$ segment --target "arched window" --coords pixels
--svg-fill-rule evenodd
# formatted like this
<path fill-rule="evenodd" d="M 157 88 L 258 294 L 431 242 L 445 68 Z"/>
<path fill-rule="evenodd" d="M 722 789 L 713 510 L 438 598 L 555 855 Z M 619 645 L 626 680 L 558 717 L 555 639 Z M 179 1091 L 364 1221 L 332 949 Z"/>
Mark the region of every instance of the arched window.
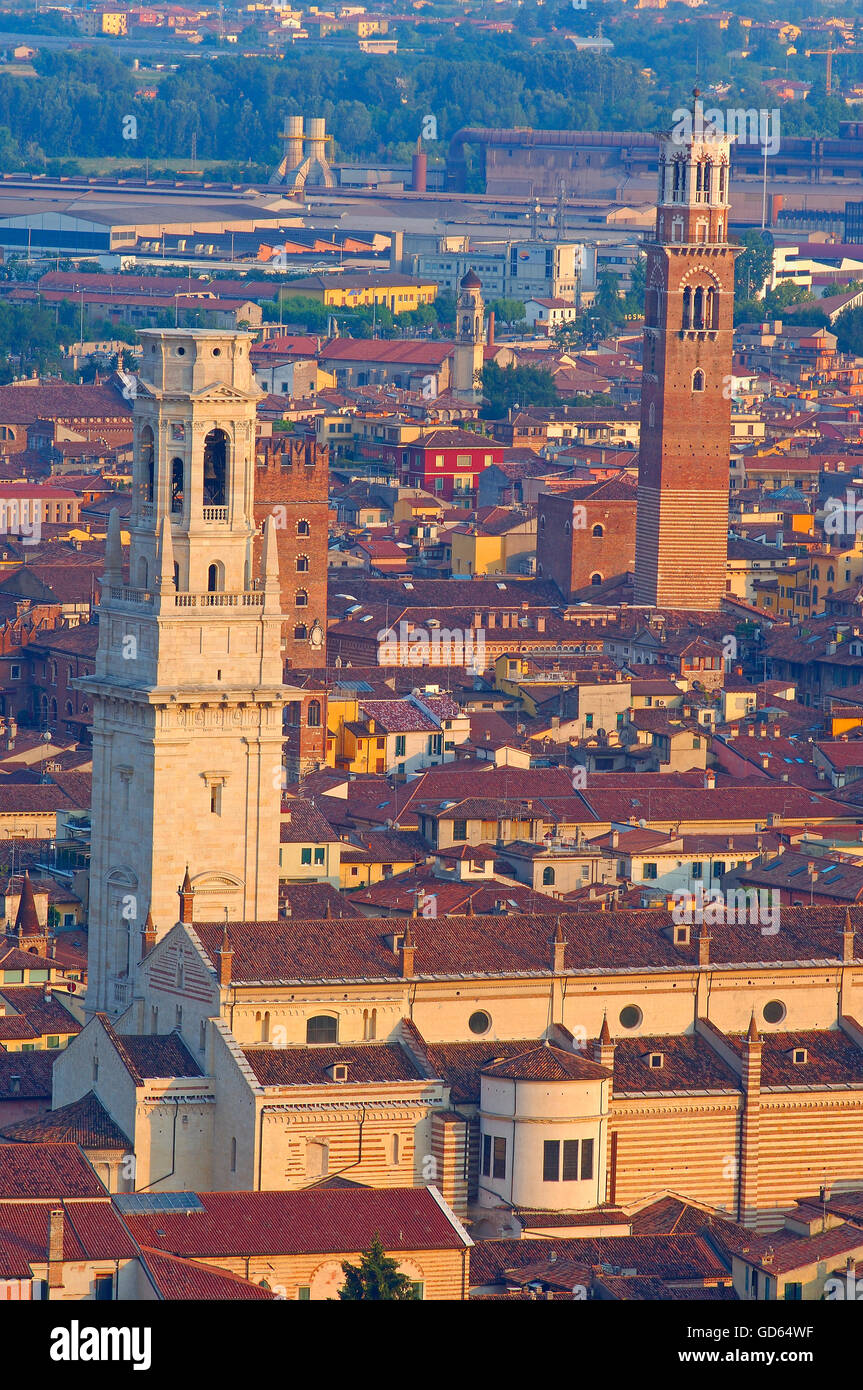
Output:
<path fill-rule="evenodd" d="M 50 716 L 52 720 L 56 721 L 58 711 L 58 707 L 56 698 L 52 698 L 50 702 Z"/>
<path fill-rule="evenodd" d="M 571 525 L 568 520 L 565 524 L 564 529 L 566 535 L 571 535 Z"/>
<path fill-rule="evenodd" d="M 150 503 L 154 502 L 155 480 L 155 453 L 153 429 L 146 424 L 141 430 L 140 439 L 141 463 L 141 477 L 145 501 Z"/>
<path fill-rule="evenodd" d="M 308 606 L 308 596 L 307 591 L 303 590 L 296 591 L 295 602 L 295 606 L 300 607 Z"/>
<path fill-rule="evenodd" d="M 310 701 L 308 708 L 307 719 L 308 727 L 318 728 L 321 724 L 321 704 L 317 699 Z"/>
<path fill-rule="evenodd" d="M 602 582 L 602 577 L 600 573 L 596 572 L 591 575 L 590 582 L 591 586 L 599 586 Z"/>
<path fill-rule="evenodd" d="M 704 326 L 704 291 L 703 287 L 699 286 L 694 290 L 693 301 L 693 327 L 697 330 L 703 330 Z"/>
<path fill-rule="evenodd" d="M 217 561 L 208 566 L 208 579 L 207 584 L 208 592 L 221 592 L 224 587 L 224 567 L 221 562 Z"/>
<path fill-rule="evenodd" d="M 261 1031 L 260 1036 L 262 1042 L 268 1042 L 270 1038 L 270 1024 L 271 1018 L 270 1011 L 268 1010 L 263 1013 L 261 1020 Z"/>
<path fill-rule="evenodd" d="M 303 624 L 297 624 L 294 629 L 294 639 L 300 641 L 307 639 L 307 627 Z"/>
<path fill-rule="evenodd" d="M 592 529 L 592 536 L 596 538 L 601 538 L 604 534 L 604 527 L 600 524 L 595 524 Z"/>
<path fill-rule="evenodd" d="M 366 1009 L 363 1013 L 363 1034 L 364 1040 L 374 1040 L 376 1036 L 376 1018 L 377 1010 L 374 1008 L 370 1010 Z"/>
<path fill-rule="evenodd" d="M 299 555 L 296 560 L 296 568 L 297 572 L 308 572 L 309 568 L 309 559 L 307 555 Z"/>
<path fill-rule="evenodd" d="M 543 886 L 550 886 L 555 884 L 555 869 L 551 866 L 547 866 L 543 869 L 542 882 Z"/>
<path fill-rule="evenodd" d="M 184 463 L 181 457 L 174 457 L 171 461 L 171 513 L 176 514 L 182 514 L 184 497 Z"/>
<path fill-rule="evenodd" d="M 297 522 L 296 531 L 297 536 L 308 536 L 310 533 L 310 527 L 308 521 L 304 519 L 302 519 Z"/>
<path fill-rule="evenodd" d="M 204 460 L 203 501 L 205 505 L 223 507 L 227 502 L 227 457 L 228 437 L 222 429 L 216 429 L 208 432 L 204 442 Z"/>
<path fill-rule="evenodd" d="M 813 585 L 812 596 L 812 600 L 813 606 L 817 605 L 818 601 L 818 587 Z"/>
<path fill-rule="evenodd" d="M 820 570 L 818 565 L 814 565 L 812 571 L 813 579 L 818 580 L 820 579 Z"/>
<path fill-rule="evenodd" d="M 327 1015 L 318 1015 L 307 1019 L 306 1040 L 307 1044 L 333 1044 L 338 1042 L 338 1018 Z"/>
<path fill-rule="evenodd" d="M 827 571 L 826 578 L 828 583 L 832 583 L 835 577 L 832 565 Z"/>
<path fill-rule="evenodd" d="M 656 420 L 656 410 L 654 402 L 650 402 L 648 410 L 648 427 L 651 429 L 655 428 Z"/>
<path fill-rule="evenodd" d="M 689 329 L 692 325 L 692 291 L 690 286 L 685 286 L 683 293 L 683 301 L 682 324 L 683 329 Z"/>
<path fill-rule="evenodd" d="M 73 706 L 71 701 L 67 701 L 65 706 L 66 716 L 73 716 L 74 712 Z"/>
<path fill-rule="evenodd" d="M 543 513 L 540 517 L 540 529 L 543 530 L 545 529 L 545 517 Z"/>
<path fill-rule="evenodd" d="M 718 326 L 718 294 L 715 286 L 710 286 L 707 290 L 706 321 L 706 328 L 715 330 Z"/>
<path fill-rule="evenodd" d="M 692 385 L 692 390 L 695 392 L 702 392 L 705 388 L 705 381 L 704 372 L 700 369 L 693 372 Z"/>

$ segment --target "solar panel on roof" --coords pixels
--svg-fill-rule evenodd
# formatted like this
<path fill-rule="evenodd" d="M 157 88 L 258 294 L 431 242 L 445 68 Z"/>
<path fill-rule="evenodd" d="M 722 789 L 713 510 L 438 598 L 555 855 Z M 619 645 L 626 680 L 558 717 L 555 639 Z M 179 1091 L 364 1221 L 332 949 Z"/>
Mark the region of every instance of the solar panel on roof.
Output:
<path fill-rule="evenodd" d="M 197 1194 L 185 1192 L 173 1192 L 151 1193 L 117 1194 L 114 1200 L 121 1211 L 130 1214 L 147 1214 L 167 1212 L 191 1212 L 204 1211 L 204 1206 Z"/>

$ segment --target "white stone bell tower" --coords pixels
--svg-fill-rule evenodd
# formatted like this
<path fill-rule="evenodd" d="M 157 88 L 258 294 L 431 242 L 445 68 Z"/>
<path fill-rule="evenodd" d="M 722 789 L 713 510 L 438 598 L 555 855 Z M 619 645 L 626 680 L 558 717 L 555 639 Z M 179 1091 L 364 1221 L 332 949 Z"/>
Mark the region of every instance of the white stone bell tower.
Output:
<path fill-rule="evenodd" d="M 470 269 L 461 280 L 456 312 L 456 344 L 453 355 L 452 389 L 454 394 L 464 400 L 476 401 L 480 393 L 478 379 L 484 363 L 484 308 L 480 278 Z"/>
<path fill-rule="evenodd" d="M 94 675 L 81 683 L 91 695 L 93 712 L 93 785 L 89 915 L 90 973 L 87 1007 L 116 1015 L 130 1005 L 146 916 L 151 912 L 157 939 L 178 919 L 177 892 L 189 864 L 197 920 L 274 919 L 277 915 L 283 705 L 280 594 L 274 521 L 268 518 L 259 576 L 252 573 L 255 416 L 259 394 L 249 362 L 250 337 L 240 332 L 172 329 L 142 331 L 143 354 L 133 411 L 134 453 L 129 584 L 122 582 L 119 515 L 111 513 L 99 618 L 100 634 Z"/>

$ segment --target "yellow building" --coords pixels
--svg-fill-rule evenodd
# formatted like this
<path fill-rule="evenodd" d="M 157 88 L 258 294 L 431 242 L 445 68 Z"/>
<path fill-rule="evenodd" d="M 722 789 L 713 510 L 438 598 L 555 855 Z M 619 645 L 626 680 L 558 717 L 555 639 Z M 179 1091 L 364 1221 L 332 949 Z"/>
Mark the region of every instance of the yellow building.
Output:
<path fill-rule="evenodd" d="M 378 273 L 347 272 L 303 276 L 284 282 L 280 287 L 280 299 L 299 297 L 314 299 L 326 307 L 355 308 L 374 305 L 386 307 L 394 314 L 400 314 L 434 302 L 438 287 L 433 280 L 422 280 L 396 273 Z"/>
<path fill-rule="evenodd" d="M 476 520 L 461 524 L 450 531 L 453 578 L 480 575 L 525 573 L 531 571 L 536 549 L 536 517 L 501 507 L 481 508 Z"/>

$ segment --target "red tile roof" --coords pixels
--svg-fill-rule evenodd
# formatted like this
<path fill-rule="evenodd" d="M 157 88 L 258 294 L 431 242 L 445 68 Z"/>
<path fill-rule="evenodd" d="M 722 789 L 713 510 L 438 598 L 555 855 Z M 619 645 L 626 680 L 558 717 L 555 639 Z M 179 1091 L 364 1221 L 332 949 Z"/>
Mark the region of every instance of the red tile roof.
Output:
<path fill-rule="evenodd" d="M 0 1129 L 0 1139 L 20 1143 L 71 1143 L 87 1150 L 119 1150 L 130 1153 L 132 1147 L 131 1142 L 115 1123 L 94 1092 L 90 1091 L 80 1099 L 42 1115 L 26 1118 Z"/>
<path fill-rule="evenodd" d="M 278 1298 L 277 1294 L 236 1274 L 205 1264 L 141 1246 L 141 1262 L 162 1300 L 226 1301 L 272 1301 Z"/>
<path fill-rule="evenodd" d="M 325 1085 L 339 1087 L 361 1084 L 413 1081 L 422 1077 L 407 1051 L 396 1043 L 370 1042 L 365 1044 L 304 1047 L 253 1047 L 242 1050 L 258 1081 L 265 1086 Z M 347 1064 L 347 1080 L 342 1082 L 333 1080 L 330 1070 L 335 1064 Z"/>
<path fill-rule="evenodd" d="M 203 1210 L 188 1213 L 126 1214 L 125 1221 L 140 1244 L 193 1258 L 257 1254 L 298 1254 L 351 1253 L 365 1250 L 377 1232 L 386 1251 L 392 1254 L 421 1249 L 462 1249 L 467 1242 L 427 1187 L 390 1189 L 344 1188 L 317 1188 L 295 1191 L 249 1192 L 199 1192 Z"/>
<path fill-rule="evenodd" d="M 0 1200 L 28 1198 L 50 1200 L 56 1197 L 93 1198 L 105 1196 L 105 1187 L 77 1144 L 64 1142 L 31 1144 L 0 1143 Z"/>

